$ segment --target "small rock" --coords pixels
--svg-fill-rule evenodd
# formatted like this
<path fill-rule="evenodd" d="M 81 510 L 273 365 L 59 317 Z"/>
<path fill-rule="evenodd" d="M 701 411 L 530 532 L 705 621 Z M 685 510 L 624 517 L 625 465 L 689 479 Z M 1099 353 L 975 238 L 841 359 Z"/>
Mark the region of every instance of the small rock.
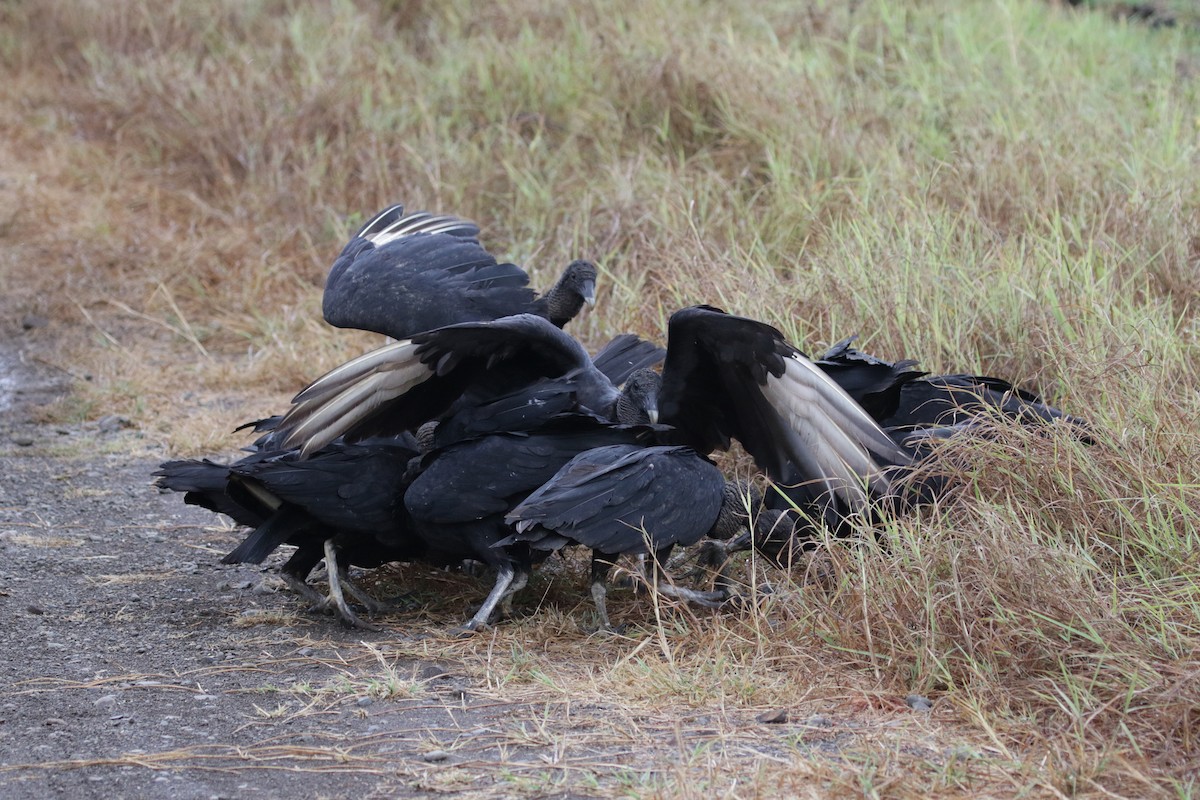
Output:
<path fill-rule="evenodd" d="M 312 647 L 303 647 L 298 651 L 298 655 L 302 657 L 311 657 L 315 652 Z"/>
<path fill-rule="evenodd" d="M 443 750 L 435 750 L 425 753 L 422 757 L 424 761 L 433 763 L 445 761 L 450 757 L 450 753 Z"/>
<path fill-rule="evenodd" d="M 28 447 L 34 445 L 34 439 L 28 435 L 20 434 L 15 434 L 11 437 L 11 441 L 17 446 L 22 447 Z"/>
<path fill-rule="evenodd" d="M 25 315 L 21 321 L 22 329 L 26 331 L 47 326 L 50 320 L 44 315 L 34 313 Z"/>
<path fill-rule="evenodd" d="M 52 727 L 58 725 L 65 725 L 65 720 L 58 718 L 51 717 L 46 719 L 43 724 L 48 727 Z"/>
<path fill-rule="evenodd" d="M 373 698 L 367 696 L 363 696 L 356 699 L 356 704 L 361 707 L 369 706 L 373 704 Z"/>
<path fill-rule="evenodd" d="M 32 605 L 28 605 L 26 611 L 33 615 L 44 615 L 45 611 L 39 607 Z"/>
<path fill-rule="evenodd" d="M 423 681 L 428 681 L 451 677 L 449 671 L 444 667 L 440 665 L 427 665 L 420 670 L 419 679 Z"/>
<path fill-rule="evenodd" d="M 930 711 L 932 708 L 932 702 L 923 696 L 915 694 L 910 694 L 904 699 L 907 705 L 914 710 L 919 711 Z"/>
<path fill-rule="evenodd" d="M 113 414 L 102 417 L 97 421 L 97 425 L 100 432 L 105 434 L 119 432 L 121 429 L 133 427 L 132 423 L 129 419 L 119 415 Z"/>
<path fill-rule="evenodd" d="M 788 714 L 786 709 L 776 709 L 764 712 L 758 715 L 756 719 L 759 723 L 768 724 L 782 724 L 788 722 Z"/>
<path fill-rule="evenodd" d="M 811 716 L 805 720 L 803 724 L 808 727 L 821 728 L 830 728 L 833 726 L 833 722 L 827 717 L 823 715 L 817 714 Z"/>
<path fill-rule="evenodd" d="M 116 703 L 118 698 L 116 694 L 107 694 L 94 701 L 94 705 L 101 707 L 111 706 Z"/>

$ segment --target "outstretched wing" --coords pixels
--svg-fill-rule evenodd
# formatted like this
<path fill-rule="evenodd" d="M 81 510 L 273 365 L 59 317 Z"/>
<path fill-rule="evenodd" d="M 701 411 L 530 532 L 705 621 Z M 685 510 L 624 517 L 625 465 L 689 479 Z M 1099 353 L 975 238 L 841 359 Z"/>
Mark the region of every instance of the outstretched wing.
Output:
<path fill-rule="evenodd" d="M 446 215 L 437 216 L 424 211 L 403 216 L 403 206 L 392 206 L 369 221 L 343 249 L 329 272 L 323 296 L 323 313 L 327 322 L 337 327 L 368 330 L 403 339 L 421 332 L 461 322 L 493 319 L 529 310 L 536 294 L 528 286 L 528 274 L 516 264 L 499 263 L 477 240 L 479 229 L 473 222 Z"/>
<path fill-rule="evenodd" d="M 597 410 L 586 404 L 611 403 L 616 390 L 592 366 L 586 352 L 577 341 L 542 318 L 528 313 L 486 322 L 466 323 L 438 329 L 377 349 L 332 370 L 298 394 L 277 429 L 285 447 L 300 447 L 305 457 L 342 435 L 353 437 L 409 430 L 443 413 L 467 388 L 498 394 L 537 379 L 576 374 L 579 401 L 585 410 Z M 493 369 L 503 362 L 504 369 Z"/>
<path fill-rule="evenodd" d="M 517 533 L 500 543 L 505 545 L 527 540 L 535 549 L 544 538 L 554 547 L 560 540 L 546 536 L 546 531 L 606 554 L 646 552 L 647 539 L 654 550 L 670 545 L 694 543 L 712 528 L 720 511 L 725 483 L 719 469 L 687 447 L 616 445 L 587 450 L 574 458 L 552 478 L 509 513 L 505 520 L 517 528 Z"/>
<path fill-rule="evenodd" d="M 851 511 L 864 511 L 872 497 L 887 493 L 890 485 L 885 468 L 910 463 L 911 459 L 849 395 L 769 325 L 699 305 L 674 313 L 669 322 L 667 354 L 659 403 L 659 421 L 677 427 L 684 442 L 702 453 L 728 446 L 730 438 L 737 439 L 771 479 L 806 499 L 836 498 Z"/>

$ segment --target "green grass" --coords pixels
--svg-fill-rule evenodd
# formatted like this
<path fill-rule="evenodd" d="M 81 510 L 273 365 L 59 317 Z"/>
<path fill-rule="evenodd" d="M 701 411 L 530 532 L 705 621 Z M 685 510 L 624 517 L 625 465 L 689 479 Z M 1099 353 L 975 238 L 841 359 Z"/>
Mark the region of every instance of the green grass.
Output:
<path fill-rule="evenodd" d="M 6 143 L 0 200 L 18 210 L 4 226 L 1 286 L 17 309 L 60 319 L 58 363 L 93 375 L 61 413 L 123 413 L 171 450 L 197 454 L 237 448 L 232 425 L 281 409 L 294 389 L 377 339 L 327 328 L 318 318 L 321 281 L 347 233 L 389 201 L 476 218 L 492 251 L 527 266 L 541 287 L 572 257 L 594 257 L 603 267 L 600 308 L 573 327 L 592 346 L 621 329 L 659 338 L 671 310 L 701 301 L 771 322 L 809 351 L 856 332 L 870 351 L 918 359 L 930 371 L 988 371 L 1039 390 L 1096 426 L 1097 446 L 1015 432 L 950 454 L 962 488 L 936 508 L 890 526 L 880 543 L 827 542 L 832 584 L 820 590 L 754 565 L 756 578 L 787 588 L 753 615 L 663 632 L 635 658 L 572 669 L 540 649 L 579 635 L 567 621 L 521 626 L 527 644 L 481 673 L 505 685 L 572 691 L 584 683 L 639 703 L 761 705 L 798 703 L 805 686 L 850 686 L 864 698 L 926 692 L 948 710 L 939 719 L 1004 754 L 986 768 L 989 792 L 1184 796 L 1194 790 L 1200 689 L 1200 480 L 1200 370 L 1200 168 L 1200 42 L 1191 6 L 1171 3 L 1180 24 L 1164 29 L 1046 2 L 627 2 L 485 6 L 464 2 L 50 2 L 0 5 Z M 880 752 L 821 784 L 847 794 L 972 794 L 970 758 L 920 769 Z M 674 775 L 627 774 L 628 790 L 675 794 L 708 768 L 685 762 Z"/>

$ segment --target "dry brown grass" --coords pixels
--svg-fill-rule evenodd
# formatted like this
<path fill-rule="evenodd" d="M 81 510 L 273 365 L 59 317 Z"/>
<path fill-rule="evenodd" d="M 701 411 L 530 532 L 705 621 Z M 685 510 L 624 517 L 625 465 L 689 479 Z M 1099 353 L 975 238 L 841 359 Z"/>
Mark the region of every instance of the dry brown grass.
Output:
<path fill-rule="evenodd" d="M 527 265 L 540 285 L 571 257 L 597 257 L 604 268 L 601 309 L 575 328 L 592 345 L 621 328 L 657 336 L 672 309 L 703 300 L 770 321 L 810 348 L 857 331 L 879 353 L 920 356 L 929 370 L 989 370 L 1042 389 L 1097 427 L 1097 446 L 1010 430 L 946 454 L 960 488 L 939 506 L 860 541 L 824 543 L 828 581 L 811 585 L 752 564 L 747 574 L 779 589 L 746 617 L 656 616 L 641 603 L 618 606 L 644 638 L 606 641 L 579 633 L 576 580 L 552 582 L 539 613 L 481 641 L 426 640 L 420 656 L 464 663 L 499 698 L 587 698 L 621 716 L 594 739 L 681 736 L 682 759 L 656 783 L 602 769 L 607 791 L 686 796 L 693 780 L 733 794 L 746 761 L 688 747 L 679 709 L 718 709 L 717 722 L 779 706 L 799 714 L 836 708 L 887 739 L 835 760 L 810 761 L 800 744 L 761 768 L 777 789 L 875 796 L 1014 794 L 1184 796 L 1196 789 L 1200 620 L 1198 540 L 1200 216 L 1197 212 L 1200 46 L 1191 28 L 1158 31 L 1030 0 L 995 3 L 763 3 L 741 7 L 693 2 L 549 5 L 528 0 L 500 9 L 461 3 L 49 2 L 0 6 L 0 58 L 9 76 L 0 92 L 0 286 L 7 310 L 51 316 L 49 360 L 80 379 L 57 416 L 126 415 L 171 452 L 212 453 L 237 448 L 233 425 L 282 409 L 289 394 L 329 366 L 373 344 L 373 336 L 330 330 L 319 319 L 319 288 L 333 255 L 361 217 L 394 200 L 477 218 L 493 251 Z M 928 725 L 894 714 L 909 691 L 938 701 Z M 928 738 L 927 756 L 904 757 L 903 742 Z M 438 631 L 465 603 L 431 612 Z"/>

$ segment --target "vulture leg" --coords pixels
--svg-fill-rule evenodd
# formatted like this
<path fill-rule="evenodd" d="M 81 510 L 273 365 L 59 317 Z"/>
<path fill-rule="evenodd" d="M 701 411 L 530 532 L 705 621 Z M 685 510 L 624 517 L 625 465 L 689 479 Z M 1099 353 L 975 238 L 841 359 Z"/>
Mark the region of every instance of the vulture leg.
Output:
<path fill-rule="evenodd" d="M 335 608 L 338 615 L 343 622 L 349 626 L 379 631 L 380 627 L 363 621 L 351 610 L 345 599 L 342 584 L 343 568 L 337 563 L 336 550 L 333 539 L 326 539 L 324 547 L 329 586 L 329 595 L 328 602 Z"/>
<path fill-rule="evenodd" d="M 710 608 L 718 608 L 727 597 L 725 591 L 699 591 L 675 585 L 666 574 L 662 567 L 669 555 L 673 544 L 656 550 L 652 561 L 650 578 L 657 591 L 663 595 Z"/>
<path fill-rule="evenodd" d="M 607 555 L 597 551 L 593 551 L 590 569 L 590 590 L 599 620 L 599 629 L 610 632 L 616 631 L 608 616 L 606 602 L 607 593 L 606 584 L 608 574 L 613 565 L 614 556 Z"/>
<path fill-rule="evenodd" d="M 732 563 L 728 546 L 722 541 L 710 539 L 703 542 L 694 554 L 695 568 L 691 570 L 688 577 L 693 580 L 698 580 L 706 574 L 713 574 L 713 583 L 715 591 L 722 593 L 725 599 L 731 599 L 736 593 L 736 580 L 731 576 Z"/>
<path fill-rule="evenodd" d="M 321 551 L 313 547 L 306 545 L 296 550 L 281 569 L 280 576 L 290 588 L 310 604 L 310 611 L 326 611 L 329 601 L 327 597 L 322 595 L 306 582 L 306 578 L 319 562 L 322 556 Z"/>
<path fill-rule="evenodd" d="M 478 611 L 458 630 L 463 633 L 470 633 L 485 627 L 499 604 L 513 583 L 516 572 L 512 564 L 504 564 L 498 568 L 493 588 Z"/>
<path fill-rule="evenodd" d="M 303 579 L 287 571 L 282 571 L 280 576 L 288 586 L 310 604 L 312 610 L 323 610 L 328 603 L 328 598 L 322 595 L 314 589 Z"/>
<path fill-rule="evenodd" d="M 347 565 L 338 564 L 338 568 L 340 585 L 343 593 L 365 608 L 371 616 L 393 609 L 390 605 L 381 602 L 372 597 L 365 591 L 352 582 L 349 576 L 349 569 Z"/>
<path fill-rule="evenodd" d="M 501 615 L 506 618 L 512 617 L 512 604 L 513 598 L 517 592 L 524 588 L 528 584 L 529 576 L 529 569 L 522 565 L 518 565 L 515 569 L 513 580 L 501 599 L 499 604 Z"/>

